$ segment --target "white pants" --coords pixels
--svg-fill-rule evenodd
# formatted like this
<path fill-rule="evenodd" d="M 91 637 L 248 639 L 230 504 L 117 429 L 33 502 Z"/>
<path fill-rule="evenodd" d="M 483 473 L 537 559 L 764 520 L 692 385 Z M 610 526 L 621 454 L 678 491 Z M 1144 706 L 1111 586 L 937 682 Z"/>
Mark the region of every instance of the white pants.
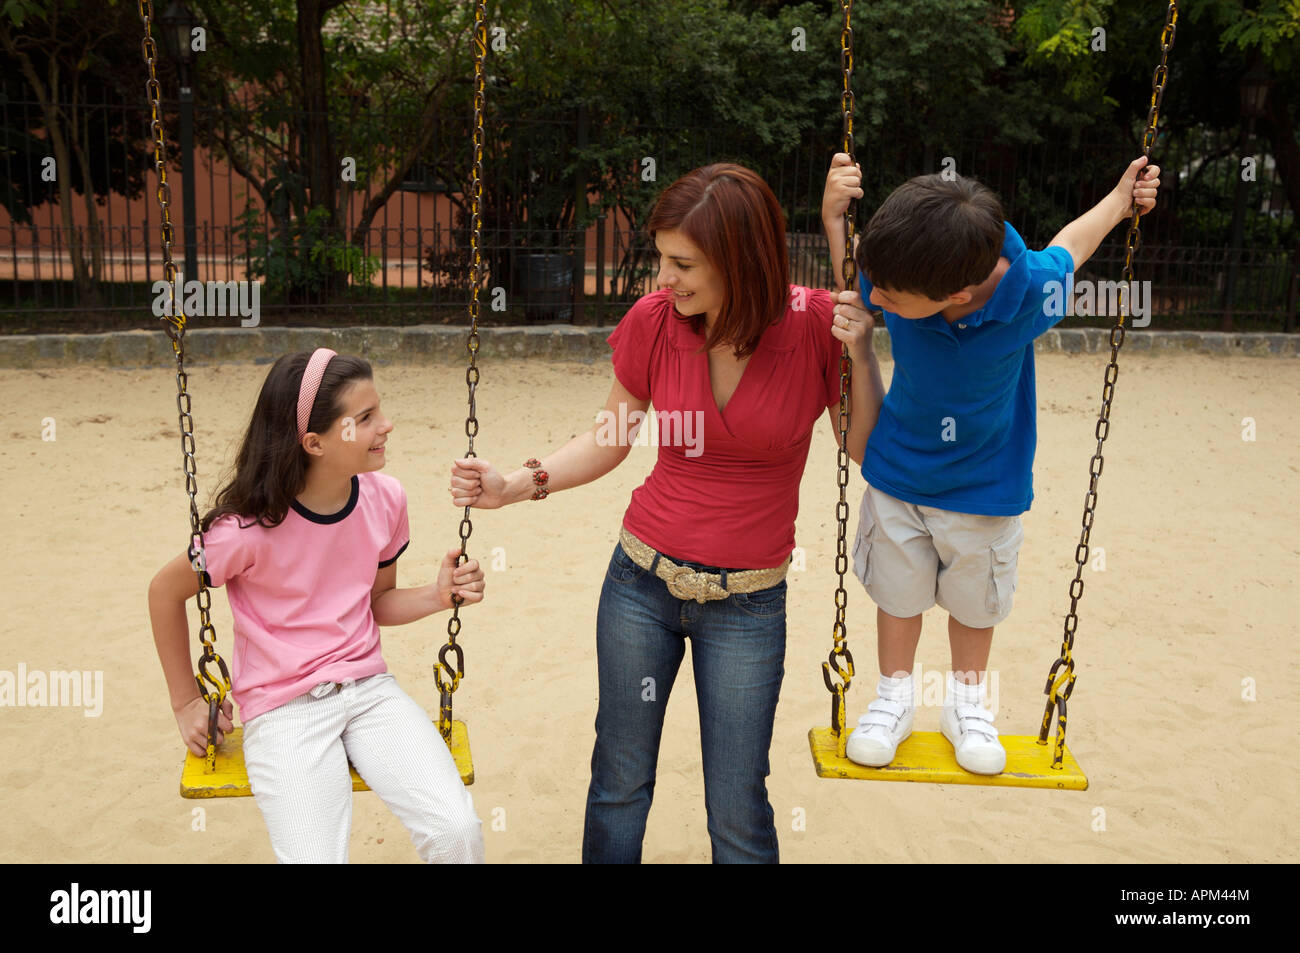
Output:
<path fill-rule="evenodd" d="M 349 759 L 366 783 L 405 825 L 420 856 L 425 862 L 484 863 L 481 823 L 445 742 L 425 711 L 402 691 L 391 674 L 385 673 L 337 685 L 325 684 L 251 720 L 244 727 L 244 751 L 251 788 L 268 828 L 273 849 L 279 863 L 347 863 L 352 809 Z"/>

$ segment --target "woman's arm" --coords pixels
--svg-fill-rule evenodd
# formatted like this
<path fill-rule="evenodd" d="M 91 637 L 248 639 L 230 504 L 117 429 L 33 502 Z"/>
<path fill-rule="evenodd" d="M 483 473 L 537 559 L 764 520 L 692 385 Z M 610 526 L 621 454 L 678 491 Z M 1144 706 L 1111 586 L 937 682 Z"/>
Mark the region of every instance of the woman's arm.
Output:
<path fill-rule="evenodd" d="M 208 706 L 199 693 L 190 656 L 191 648 L 185 602 L 199 591 L 198 577 L 186 554 L 181 554 L 164 566 L 151 581 L 148 592 L 149 613 L 156 647 L 168 688 L 172 710 L 177 719 L 183 740 L 191 751 L 201 756 L 205 753 L 208 716 Z M 233 728 L 231 703 L 227 698 L 218 725 L 220 732 Z"/>
<path fill-rule="evenodd" d="M 596 480 L 611 471 L 626 458 L 638 428 L 633 427 L 625 434 L 599 421 L 594 426 L 539 460 L 548 475 L 547 489 L 552 492 L 573 488 Z M 496 508 L 530 499 L 535 489 L 532 469 L 521 467 L 502 477 L 489 462 L 479 457 L 455 460 L 450 487 L 454 505 L 482 508 Z M 634 411 L 644 415 L 651 402 L 634 397 L 616 378 L 601 417 L 608 420 L 625 421 Z M 603 434 L 612 430 L 616 439 L 605 440 Z"/>

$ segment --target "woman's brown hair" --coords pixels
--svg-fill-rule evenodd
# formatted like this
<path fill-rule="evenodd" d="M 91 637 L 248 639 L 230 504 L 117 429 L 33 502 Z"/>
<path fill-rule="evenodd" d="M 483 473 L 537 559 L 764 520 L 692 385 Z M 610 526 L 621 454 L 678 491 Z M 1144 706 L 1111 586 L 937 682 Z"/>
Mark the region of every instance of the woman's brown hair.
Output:
<path fill-rule="evenodd" d="M 724 288 L 723 301 L 718 318 L 706 339 L 705 350 L 730 342 L 739 358 L 753 354 L 765 329 L 780 319 L 789 303 L 789 259 L 786 242 L 784 214 L 771 189 L 754 171 L 732 163 L 716 163 L 691 171 L 670 185 L 659 198 L 646 226 L 652 241 L 658 231 L 677 230 L 698 247 L 721 276 Z M 703 334 L 704 315 L 684 317 L 696 334 Z"/>

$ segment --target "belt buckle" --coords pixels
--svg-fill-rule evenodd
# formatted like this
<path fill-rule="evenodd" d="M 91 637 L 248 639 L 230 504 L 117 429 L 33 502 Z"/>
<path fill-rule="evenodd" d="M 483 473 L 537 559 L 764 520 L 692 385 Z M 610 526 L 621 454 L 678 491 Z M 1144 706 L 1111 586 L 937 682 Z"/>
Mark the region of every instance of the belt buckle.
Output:
<path fill-rule="evenodd" d="M 338 683 L 327 681 L 318 684 L 311 689 L 309 693 L 312 697 L 319 699 L 329 696 L 339 687 Z"/>
<path fill-rule="evenodd" d="M 708 579 L 705 574 L 689 567 L 679 566 L 669 571 L 672 576 L 666 582 L 671 593 L 676 597 L 684 600 L 693 599 L 701 604 L 712 598 L 724 598 L 729 594 L 717 584 Z"/>

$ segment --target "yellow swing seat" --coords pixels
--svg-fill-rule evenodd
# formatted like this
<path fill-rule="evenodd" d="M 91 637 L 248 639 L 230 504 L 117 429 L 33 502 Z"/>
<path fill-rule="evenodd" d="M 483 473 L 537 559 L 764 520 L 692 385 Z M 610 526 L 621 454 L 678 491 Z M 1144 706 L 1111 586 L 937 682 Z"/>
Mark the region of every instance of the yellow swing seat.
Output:
<path fill-rule="evenodd" d="M 1007 764 L 1003 773 L 995 776 L 976 775 L 966 771 L 957 764 L 951 743 L 939 732 L 914 732 L 900 745 L 895 758 L 888 766 L 881 768 L 866 767 L 838 756 L 836 737 L 830 727 L 810 729 L 808 737 L 817 774 L 824 778 L 902 781 L 1078 790 L 1087 790 L 1088 782 L 1077 761 L 1066 746 L 1061 769 L 1052 768 L 1053 752 L 1051 744 L 1038 742 L 1037 736 L 998 736 L 1007 752 Z"/>
<path fill-rule="evenodd" d="M 205 759 L 187 751 L 179 792 L 183 798 L 196 799 L 227 797 L 246 797 L 252 795 L 242 748 L 242 725 L 226 733 L 224 742 L 216 749 L 216 771 L 208 772 Z M 466 724 L 459 720 L 452 720 L 451 751 L 463 783 L 469 785 L 475 781 Z M 368 791 L 368 787 L 350 764 L 353 791 Z"/>

